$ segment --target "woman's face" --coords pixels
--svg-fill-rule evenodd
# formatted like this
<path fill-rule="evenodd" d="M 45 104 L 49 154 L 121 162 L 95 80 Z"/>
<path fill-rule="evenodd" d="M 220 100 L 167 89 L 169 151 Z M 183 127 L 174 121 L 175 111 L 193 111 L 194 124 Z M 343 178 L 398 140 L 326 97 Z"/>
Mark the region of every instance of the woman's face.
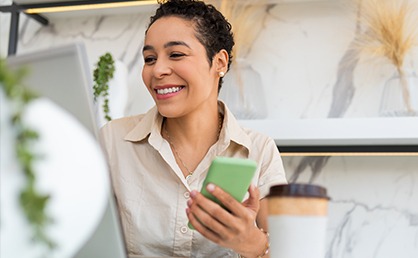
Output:
<path fill-rule="evenodd" d="M 146 35 L 143 49 L 144 63 L 142 74 L 143 80 L 155 102 L 161 115 L 168 117 L 180 117 L 214 104 L 216 105 L 217 97 L 217 88 L 219 77 L 220 66 L 216 56 L 220 55 L 219 53 L 215 56 L 212 68 L 209 64 L 204 46 L 199 41 L 196 37 L 192 22 L 181 18 L 169 16 L 161 18 L 154 22 L 150 27 Z"/>

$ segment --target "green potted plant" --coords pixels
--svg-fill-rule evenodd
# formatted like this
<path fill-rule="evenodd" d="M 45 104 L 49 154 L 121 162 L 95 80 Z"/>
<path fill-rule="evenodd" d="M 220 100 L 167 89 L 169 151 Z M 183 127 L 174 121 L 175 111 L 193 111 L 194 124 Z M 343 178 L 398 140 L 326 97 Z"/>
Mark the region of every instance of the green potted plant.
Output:
<path fill-rule="evenodd" d="M 102 106 L 104 117 L 108 122 L 112 119 L 110 115 L 109 100 L 109 81 L 113 78 L 115 70 L 115 63 L 113 58 L 111 54 L 108 52 L 101 56 L 100 56 L 93 74 L 94 83 L 93 88 L 94 100 L 97 102 L 99 98 L 103 98 L 103 102 Z"/>

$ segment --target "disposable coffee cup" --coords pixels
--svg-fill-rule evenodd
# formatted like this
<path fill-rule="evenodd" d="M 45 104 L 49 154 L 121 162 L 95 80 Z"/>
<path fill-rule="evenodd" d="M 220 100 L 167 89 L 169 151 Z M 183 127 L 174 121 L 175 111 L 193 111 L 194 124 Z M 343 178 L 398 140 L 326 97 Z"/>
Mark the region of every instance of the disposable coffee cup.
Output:
<path fill-rule="evenodd" d="M 270 240 L 270 253 L 272 258 L 324 258 L 325 254 L 325 247 L 328 209 L 328 203 L 329 199 L 326 189 L 320 186 L 308 184 L 289 184 L 287 185 L 276 185 L 271 187 L 268 197 L 268 217 Z"/>

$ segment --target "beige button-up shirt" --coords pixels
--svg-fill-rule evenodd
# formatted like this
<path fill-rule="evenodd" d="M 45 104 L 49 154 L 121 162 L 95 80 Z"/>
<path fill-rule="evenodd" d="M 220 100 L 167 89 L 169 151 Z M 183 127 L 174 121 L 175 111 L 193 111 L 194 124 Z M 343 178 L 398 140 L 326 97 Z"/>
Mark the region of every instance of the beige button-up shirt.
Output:
<path fill-rule="evenodd" d="M 113 120 L 103 127 L 101 131 L 102 140 L 109 164 L 115 193 L 117 199 L 127 246 L 129 254 L 133 257 L 137 255 L 152 257 L 235 257 L 238 256 L 231 250 L 221 247 L 206 239 L 196 231 L 189 229 L 186 209 L 190 191 L 194 189 L 200 190 L 202 184 L 212 160 L 217 156 L 248 158 L 257 161 L 258 167 L 252 183 L 259 187 L 261 199 L 268 194 L 271 185 L 286 182 L 285 174 L 278 150 L 273 140 L 259 133 L 241 127 L 226 106 L 220 102 L 219 107 L 224 116 L 223 126 L 218 142 L 211 147 L 206 155 L 194 172 L 193 176 L 187 182 L 176 162 L 168 142 L 161 135 L 161 128 L 163 119 L 155 106 L 145 114 Z"/>

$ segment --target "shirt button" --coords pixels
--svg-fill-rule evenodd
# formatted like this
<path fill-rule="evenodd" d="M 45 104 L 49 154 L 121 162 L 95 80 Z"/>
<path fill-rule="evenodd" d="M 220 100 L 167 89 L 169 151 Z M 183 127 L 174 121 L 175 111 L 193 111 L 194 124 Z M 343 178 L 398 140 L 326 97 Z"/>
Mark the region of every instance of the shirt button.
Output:
<path fill-rule="evenodd" d="M 187 232 L 188 230 L 189 229 L 185 226 L 184 226 L 180 228 L 181 233 L 183 233 L 183 234 Z"/>
<path fill-rule="evenodd" d="M 189 192 L 185 192 L 184 194 L 184 198 L 188 199 L 189 197 L 190 199 L 190 193 Z"/>

